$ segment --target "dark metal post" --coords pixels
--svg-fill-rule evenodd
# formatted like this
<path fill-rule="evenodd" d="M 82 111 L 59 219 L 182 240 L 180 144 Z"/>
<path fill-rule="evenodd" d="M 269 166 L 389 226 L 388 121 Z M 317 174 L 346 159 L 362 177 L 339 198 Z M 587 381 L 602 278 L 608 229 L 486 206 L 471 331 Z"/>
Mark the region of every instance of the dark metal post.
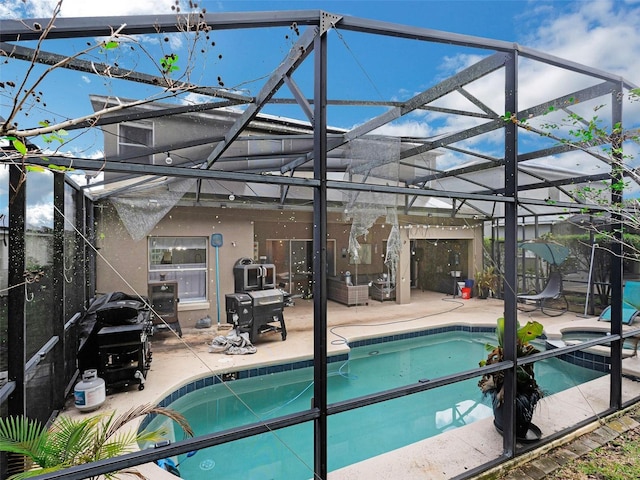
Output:
<path fill-rule="evenodd" d="M 504 251 L 505 255 L 504 274 L 504 309 L 505 321 L 504 344 L 504 360 L 515 362 L 513 369 L 505 371 L 505 379 L 503 441 L 504 456 L 512 457 L 515 451 L 515 439 L 516 361 L 516 335 L 517 313 L 516 309 L 517 277 L 516 265 L 518 218 L 517 213 L 518 185 L 517 170 L 518 140 L 517 123 L 508 120 L 505 125 L 505 196 L 515 201 L 505 203 L 505 238 Z M 517 66 L 518 59 L 517 52 L 513 51 L 505 66 L 505 111 L 515 115 L 518 111 L 518 102 L 517 89 L 518 85 Z"/>
<path fill-rule="evenodd" d="M 25 231 L 26 191 L 27 185 L 25 173 L 21 168 L 11 164 L 9 174 L 9 209 L 8 284 L 10 288 L 8 295 L 8 370 L 9 381 L 15 382 L 15 388 L 8 401 L 8 415 L 22 415 L 26 412 L 25 403 L 25 322 L 25 290 L 23 286 L 25 280 L 24 276 L 25 266 Z"/>
<path fill-rule="evenodd" d="M 85 285 L 86 285 L 84 273 L 85 258 L 84 249 L 85 248 L 83 236 L 86 236 L 86 221 L 84 199 L 84 195 L 82 190 L 74 190 L 74 202 L 75 208 L 74 229 L 73 234 L 75 255 L 74 256 L 75 267 L 74 274 L 74 284 L 77 288 L 82 284 L 82 302 L 84 306 L 85 294 Z M 72 315 L 76 312 L 68 312 L 67 316 Z M 65 321 L 69 320 L 67 317 Z"/>
<path fill-rule="evenodd" d="M 327 296 L 326 288 L 327 230 L 327 131 L 326 119 L 327 67 L 327 56 L 326 52 L 327 38 L 326 31 L 315 36 L 314 45 L 314 179 L 320 181 L 320 186 L 314 187 L 313 242 L 314 255 L 313 259 L 314 333 L 314 408 L 319 410 L 320 415 L 314 422 L 314 468 L 315 478 L 323 480 L 327 478 L 328 467 L 327 456 Z"/>
<path fill-rule="evenodd" d="M 86 239 L 82 244 L 82 251 L 84 256 L 83 271 L 83 277 L 85 292 L 84 299 L 85 307 L 87 307 L 90 300 L 94 297 L 96 289 L 96 254 L 94 249 L 96 246 L 96 225 L 95 212 L 93 203 L 88 197 L 84 197 L 83 203 L 84 223 L 84 228 L 83 233 Z"/>
<path fill-rule="evenodd" d="M 57 336 L 60 340 L 53 349 L 54 378 L 51 379 L 53 396 L 51 404 L 54 408 L 61 408 L 64 404 L 64 396 L 66 384 L 65 379 L 64 357 L 65 347 L 64 316 L 65 308 L 65 277 L 64 264 L 65 260 L 64 241 L 65 185 L 64 174 L 55 173 L 53 181 L 53 203 L 54 207 L 53 226 L 53 262 L 52 266 L 53 308 L 51 319 L 53 324 L 52 335 Z"/>
<path fill-rule="evenodd" d="M 613 208 L 611 218 L 614 242 L 611 247 L 611 334 L 616 335 L 622 334 L 623 268 L 623 228 L 622 217 L 618 210 L 623 200 L 623 158 L 621 150 L 622 146 L 622 115 L 623 85 L 619 83 L 619 90 L 612 92 L 612 123 L 611 146 L 612 151 L 611 192 L 611 204 Z M 611 343 L 610 397 L 610 406 L 617 409 L 621 408 L 622 398 L 621 370 L 623 340 L 618 340 Z"/>

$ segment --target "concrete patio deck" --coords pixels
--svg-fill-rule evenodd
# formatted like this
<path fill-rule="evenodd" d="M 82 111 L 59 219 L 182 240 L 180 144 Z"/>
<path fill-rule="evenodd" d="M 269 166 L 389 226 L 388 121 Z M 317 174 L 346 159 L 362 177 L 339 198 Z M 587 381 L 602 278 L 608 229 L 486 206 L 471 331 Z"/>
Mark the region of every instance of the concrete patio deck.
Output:
<path fill-rule="evenodd" d="M 156 403 L 176 389 L 200 377 L 231 372 L 254 367 L 312 358 L 313 346 L 313 300 L 296 299 L 295 306 L 285 308 L 288 338 L 283 343 L 279 333 L 263 335 L 256 343 L 257 351 L 254 355 L 228 355 L 209 353 L 209 345 L 218 332 L 216 325 L 209 329 L 185 329 L 182 340 L 169 333 L 156 334 L 152 339 L 153 359 L 144 390 L 138 391 L 135 387 L 109 395 L 100 410 L 126 410 L 135 404 Z M 344 339 L 352 341 L 398 333 L 417 331 L 449 325 L 495 326 L 496 319 L 503 314 L 503 301 L 494 299 L 481 300 L 476 298 L 466 300 L 432 292 L 412 291 L 412 303 L 403 305 L 370 300 L 368 305 L 348 307 L 328 301 L 328 349 L 330 354 L 347 350 Z M 379 478 L 428 479 L 451 479 L 502 454 L 502 438 L 493 427 L 491 418 L 487 418 L 466 426 L 330 473 L 331 480 L 349 480 Z M 609 380 L 607 376 L 543 399 L 533 419 L 545 435 L 557 432 L 607 409 L 609 405 Z M 529 313 L 519 312 L 519 321 L 523 324 L 534 318 L 544 325 L 546 334 L 557 339 L 564 329 L 578 326 L 582 329 L 606 326 L 595 318 L 585 319 L 571 312 L 552 318 L 538 311 Z M 640 395 L 640 383 L 624 378 L 623 397 L 628 400 Z M 633 357 L 624 360 L 628 372 L 640 373 L 640 359 Z M 144 470 L 151 469 L 150 478 L 176 478 L 151 466 L 144 466 Z M 69 401 L 67 412 L 80 415 Z M 225 335 L 230 330 L 221 330 L 220 334 Z"/>

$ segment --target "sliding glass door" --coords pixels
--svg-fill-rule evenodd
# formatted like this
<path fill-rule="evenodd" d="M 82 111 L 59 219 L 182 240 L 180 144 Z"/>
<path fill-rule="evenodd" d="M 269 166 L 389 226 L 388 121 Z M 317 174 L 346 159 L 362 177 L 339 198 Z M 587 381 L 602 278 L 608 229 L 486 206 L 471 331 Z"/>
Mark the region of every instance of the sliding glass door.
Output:
<path fill-rule="evenodd" d="M 312 240 L 300 240 L 276 239 L 267 241 L 267 261 L 275 265 L 278 282 L 279 286 L 296 297 L 308 298 L 312 297 L 313 279 L 313 247 Z M 328 239 L 327 244 L 327 275 L 331 276 L 335 275 L 335 240 Z"/>

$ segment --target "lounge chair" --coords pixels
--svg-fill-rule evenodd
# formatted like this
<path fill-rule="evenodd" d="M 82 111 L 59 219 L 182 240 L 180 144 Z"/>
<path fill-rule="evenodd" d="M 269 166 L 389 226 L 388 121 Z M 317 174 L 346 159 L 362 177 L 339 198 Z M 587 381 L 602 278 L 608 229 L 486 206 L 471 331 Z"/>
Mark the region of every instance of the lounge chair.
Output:
<path fill-rule="evenodd" d="M 622 315 L 622 323 L 629 325 L 633 323 L 640 312 L 640 281 L 627 281 L 624 286 L 623 290 Z M 607 306 L 602 312 L 599 318 L 599 321 L 611 321 L 611 306 Z"/>
<path fill-rule="evenodd" d="M 562 278 L 561 273 L 554 269 L 550 274 L 545 287 L 542 292 L 535 294 L 523 294 L 517 295 L 517 301 L 522 304 L 517 308 L 523 311 L 533 311 L 539 308 L 543 313 L 549 316 L 558 316 L 564 314 L 568 309 L 568 303 L 564 294 L 563 295 Z M 527 308 L 527 305 L 534 307 L 532 308 Z"/>

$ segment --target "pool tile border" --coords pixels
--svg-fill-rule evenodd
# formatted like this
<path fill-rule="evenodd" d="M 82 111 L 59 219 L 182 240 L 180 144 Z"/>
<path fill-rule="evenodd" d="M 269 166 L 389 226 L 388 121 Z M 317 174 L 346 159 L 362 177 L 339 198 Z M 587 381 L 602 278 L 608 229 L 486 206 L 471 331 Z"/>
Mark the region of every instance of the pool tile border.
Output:
<path fill-rule="evenodd" d="M 460 325 L 451 325 L 425 330 L 397 334 L 381 337 L 377 337 L 368 339 L 349 342 L 349 347 L 353 348 L 408 339 L 450 332 L 483 333 L 494 333 L 496 329 L 495 327 L 474 326 Z"/>
<path fill-rule="evenodd" d="M 611 360 L 609 356 L 595 354 L 585 351 L 578 350 L 576 351 L 561 355 L 556 358 L 578 366 L 605 373 L 609 373 L 611 368 Z M 559 347 L 552 342 L 546 342 L 546 348 L 549 350 L 558 348 Z"/>

